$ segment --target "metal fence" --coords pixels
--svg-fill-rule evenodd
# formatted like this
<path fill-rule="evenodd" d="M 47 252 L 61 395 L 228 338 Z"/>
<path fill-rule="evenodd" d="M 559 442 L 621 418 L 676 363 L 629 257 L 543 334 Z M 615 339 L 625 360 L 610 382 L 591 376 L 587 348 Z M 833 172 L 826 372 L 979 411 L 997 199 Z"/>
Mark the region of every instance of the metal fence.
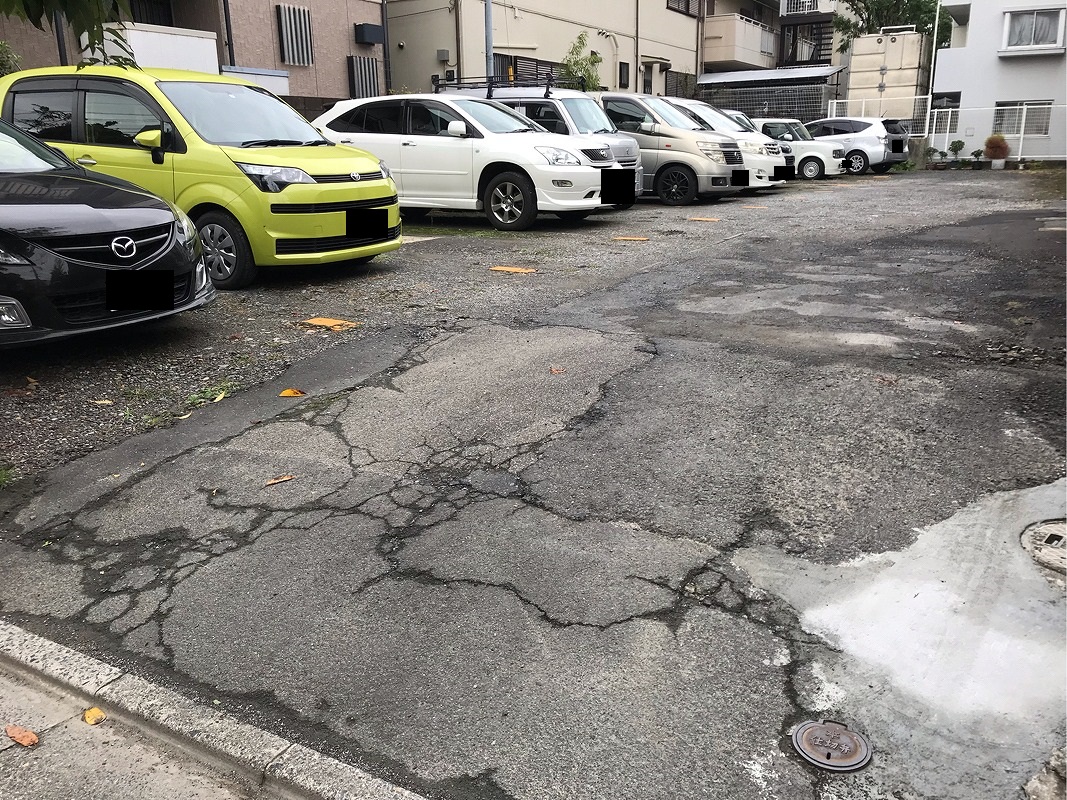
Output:
<path fill-rule="evenodd" d="M 1010 146 L 1009 160 L 1067 160 L 1067 105 L 1055 105 L 1048 103 L 1027 103 L 1023 104 L 1000 104 L 990 107 L 949 109 L 933 109 L 931 113 L 929 143 L 940 151 L 950 152 L 951 142 L 964 141 L 962 155 L 969 156 L 972 151 L 983 149 L 985 140 L 992 133 L 1002 133 Z"/>
<path fill-rule="evenodd" d="M 835 90 L 830 85 L 820 85 L 741 87 L 717 86 L 713 84 L 700 87 L 698 98 L 720 108 L 740 110 L 752 117 L 779 117 L 794 118 L 807 122 L 825 117 L 829 98 Z"/>
<path fill-rule="evenodd" d="M 927 136 L 928 113 L 930 109 L 930 95 L 915 96 L 871 98 L 832 101 L 829 105 L 828 117 L 872 117 L 897 119 L 909 121 L 907 126 L 913 137 L 923 137 Z"/>

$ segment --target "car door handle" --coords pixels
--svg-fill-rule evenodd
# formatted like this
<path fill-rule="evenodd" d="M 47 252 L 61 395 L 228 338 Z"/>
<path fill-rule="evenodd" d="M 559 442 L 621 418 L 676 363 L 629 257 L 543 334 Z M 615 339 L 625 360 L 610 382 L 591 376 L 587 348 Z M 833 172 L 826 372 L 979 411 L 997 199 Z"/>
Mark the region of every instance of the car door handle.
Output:
<path fill-rule="evenodd" d="M 416 143 L 412 141 L 402 141 L 401 144 L 403 146 L 407 146 L 409 147 L 416 146 Z"/>
<path fill-rule="evenodd" d="M 98 162 L 89 156 L 83 156 L 76 159 L 76 163 L 83 166 L 95 166 Z"/>

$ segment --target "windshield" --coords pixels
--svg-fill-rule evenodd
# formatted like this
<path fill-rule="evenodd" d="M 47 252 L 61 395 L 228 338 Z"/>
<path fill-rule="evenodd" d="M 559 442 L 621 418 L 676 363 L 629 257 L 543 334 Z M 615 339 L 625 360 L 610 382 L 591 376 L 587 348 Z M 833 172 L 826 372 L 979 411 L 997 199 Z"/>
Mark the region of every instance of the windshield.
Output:
<path fill-rule="evenodd" d="M 567 98 L 562 100 L 563 105 L 569 113 L 580 133 L 584 134 L 593 133 L 614 133 L 618 130 L 598 103 L 590 98 Z"/>
<path fill-rule="evenodd" d="M 794 139 L 801 140 L 813 141 L 813 138 L 807 128 L 798 122 L 791 122 L 786 124 L 790 132 L 794 135 Z"/>
<path fill-rule="evenodd" d="M 668 101 L 662 98 L 646 98 L 645 102 L 667 125 L 687 130 L 700 130 L 705 129 L 705 125 L 692 119 Z"/>
<path fill-rule="evenodd" d="M 698 117 L 713 130 L 725 132 L 750 132 L 748 129 L 732 118 L 712 107 L 704 104 L 686 104 L 681 106 L 682 109 Z"/>
<path fill-rule="evenodd" d="M 29 173 L 71 168 L 71 164 L 49 148 L 32 137 L 4 123 L 0 123 L 0 173 Z"/>
<path fill-rule="evenodd" d="M 464 100 L 453 100 L 455 105 L 492 133 L 511 133 L 531 131 L 545 132 L 546 129 L 509 108 L 499 103 L 482 100 Z"/>
<path fill-rule="evenodd" d="M 739 124 L 751 131 L 758 132 L 758 131 L 754 124 L 749 117 L 742 112 L 738 111 L 728 111 L 730 112 L 725 112 Z"/>
<path fill-rule="evenodd" d="M 187 82 L 159 82 L 159 87 L 201 138 L 210 143 L 220 145 L 252 147 L 325 143 L 322 136 L 302 117 L 293 109 L 265 90 L 238 84 Z"/>

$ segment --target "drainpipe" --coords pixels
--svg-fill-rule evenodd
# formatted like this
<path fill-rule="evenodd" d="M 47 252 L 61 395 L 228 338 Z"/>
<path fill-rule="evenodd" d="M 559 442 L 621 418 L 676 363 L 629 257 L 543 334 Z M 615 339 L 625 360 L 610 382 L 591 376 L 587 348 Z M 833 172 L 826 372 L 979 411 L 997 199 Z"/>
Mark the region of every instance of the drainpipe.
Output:
<path fill-rule="evenodd" d="M 697 32 L 696 49 L 694 84 L 692 91 L 694 98 L 697 94 L 697 80 L 702 70 L 702 61 L 703 41 L 705 28 L 706 10 L 707 0 L 701 0 L 698 4 L 698 19 L 696 28 Z"/>
<path fill-rule="evenodd" d="M 634 73 L 636 78 L 642 81 L 641 89 L 637 92 L 643 91 L 644 78 L 643 73 L 643 65 L 640 59 L 640 0 L 635 0 L 635 55 L 634 64 L 635 68 Z"/>
<path fill-rule="evenodd" d="M 484 15 L 485 37 L 486 61 L 486 77 L 488 81 L 493 77 L 494 73 L 493 67 L 494 63 L 493 54 L 493 23 L 492 0 L 484 0 Z"/>
<path fill-rule="evenodd" d="M 385 88 L 387 95 L 392 88 L 392 84 L 390 46 L 387 9 L 387 0 L 382 0 L 381 5 L 381 22 L 383 30 L 383 67 L 385 82 Z"/>
<path fill-rule="evenodd" d="M 460 80 L 463 76 L 462 64 L 463 50 L 463 45 L 461 15 L 461 0 L 454 0 L 453 11 L 455 19 L 456 53 L 456 78 Z"/>
<path fill-rule="evenodd" d="M 236 66 L 233 43 L 233 36 L 229 0 L 222 0 L 222 9 L 223 7 L 227 55 L 229 66 Z"/>
<path fill-rule="evenodd" d="M 69 62 L 65 38 L 65 21 L 62 12 L 57 9 L 53 14 L 53 26 L 56 37 L 58 52 L 59 62 L 61 66 L 68 66 Z"/>

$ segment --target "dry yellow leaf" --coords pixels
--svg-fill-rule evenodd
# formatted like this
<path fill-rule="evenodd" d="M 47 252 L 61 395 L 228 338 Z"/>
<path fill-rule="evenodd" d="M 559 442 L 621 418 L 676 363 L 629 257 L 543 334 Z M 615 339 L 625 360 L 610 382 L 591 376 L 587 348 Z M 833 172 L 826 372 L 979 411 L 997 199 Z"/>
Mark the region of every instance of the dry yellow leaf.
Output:
<path fill-rule="evenodd" d="M 219 402 L 227 396 L 227 391 L 222 391 L 212 400 L 213 404 Z"/>
<path fill-rule="evenodd" d="M 566 368 L 562 367 L 550 367 L 550 374 L 557 375 L 566 373 Z"/>
<path fill-rule="evenodd" d="M 520 274 L 526 274 L 535 273 L 538 271 L 533 268 L 528 268 L 504 266 L 494 266 L 489 268 L 492 271 Z"/>
<path fill-rule="evenodd" d="M 691 217 L 687 219 L 690 221 L 707 222 L 715 222 L 722 221 L 718 218 L 692 217 Z"/>
<path fill-rule="evenodd" d="M 178 416 L 177 419 L 182 420 L 189 418 L 192 414 L 192 412 L 191 412 L 186 413 L 186 414 Z"/>
<path fill-rule="evenodd" d="M 113 405 L 113 401 L 109 399 L 100 399 L 96 400 L 89 401 L 92 403 L 100 405 Z"/>
<path fill-rule="evenodd" d="M 305 392 L 301 390 L 293 388 L 287 388 L 279 393 L 278 397 L 298 397 L 305 396 Z"/>
<path fill-rule="evenodd" d="M 330 318 L 317 317 L 305 320 L 304 319 L 303 324 L 319 327 L 323 327 L 335 331 L 343 331 L 358 327 L 362 323 Z"/>
<path fill-rule="evenodd" d="M 283 475 L 278 477 L 271 479 L 266 482 L 265 486 L 270 486 L 292 480 L 297 476 L 291 475 Z"/>
<path fill-rule="evenodd" d="M 31 385 L 35 385 L 39 383 L 37 380 L 29 376 L 26 376 L 27 383 Z"/>
<path fill-rule="evenodd" d="M 649 237 L 632 237 L 623 236 L 619 237 L 612 237 L 616 241 L 649 241 Z"/>
<path fill-rule="evenodd" d="M 34 732 L 19 725 L 10 724 L 5 727 L 5 734 L 14 741 L 24 747 L 30 747 L 36 745 L 39 740 L 37 736 Z"/>
<path fill-rule="evenodd" d="M 106 720 L 107 716 L 99 707 L 92 707 L 91 708 L 84 710 L 81 717 L 84 722 L 90 725 L 96 725 Z"/>

